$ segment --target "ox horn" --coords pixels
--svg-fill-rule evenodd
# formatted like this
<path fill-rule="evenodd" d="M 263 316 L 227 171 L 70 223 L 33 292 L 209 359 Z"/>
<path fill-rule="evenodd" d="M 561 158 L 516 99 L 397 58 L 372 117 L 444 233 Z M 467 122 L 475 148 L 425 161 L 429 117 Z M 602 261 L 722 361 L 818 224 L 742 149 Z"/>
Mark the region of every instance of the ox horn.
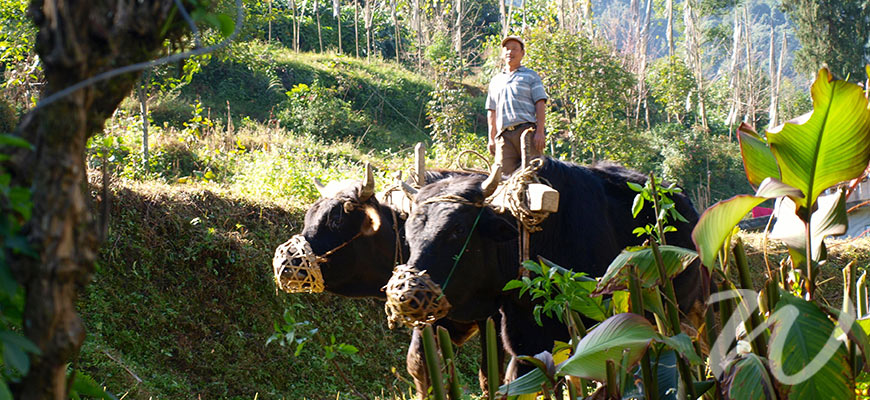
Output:
<path fill-rule="evenodd" d="M 318 192 L 320 193 L 321 197 L 330 197 L 327 194 L 326 187 L 317 177 L 313 178 L 313 182 Z"/>
<path fill-rule="evenodd" d="M 481 183 L 481 187 L 484 197 L 488 197 L 494 193 L 498 186 L 499 181 L 500 183 L 502 172 L 502 166 L 499 162 L 493 165 L 491 173 L 487 179 Z"/>
<path fill-rule="evenodd" d="M 372 170 L 370 163 L 366 162 L 365 171 L 365 176 L 361 190 L 359 194 L 359 201 L 363 202 L 369 199 L 374 193 L 374 178 Z"/>

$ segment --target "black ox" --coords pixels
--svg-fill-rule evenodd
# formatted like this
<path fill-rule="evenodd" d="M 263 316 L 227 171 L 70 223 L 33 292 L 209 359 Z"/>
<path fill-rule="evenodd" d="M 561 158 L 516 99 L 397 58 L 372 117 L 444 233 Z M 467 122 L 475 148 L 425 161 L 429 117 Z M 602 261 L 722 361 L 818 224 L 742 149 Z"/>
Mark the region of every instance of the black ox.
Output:
<path fill-rule="evenodd" d="M 532 355 L 551 350 L 554 340 L 568 340 L 567 328 L 553 319 L 543 318 L 544 326 L 538 326 L 533 317 L 533 305 L 528 296 L 518 298 L 515 291 L 505 293 L 501 290 L 507 282 L 518 277 L 520 265 L 517 247 L 516 221 L 510 216 L 499 215 L 481 204 L 493 189 L 492 180 L 477 176 L 447 178 L 425 186 L 415 195 L 415 209 L 406 223 L 406 234 L 411 250 L 409 265 L 428 272 L 434 282 L 442 285 L 449 276 L 449 284 L 442 288 L 451 306 L 447 317 L 462 321 L 482 319 L 499 307 L 502 314 L 501 336 L 510 355 Z M 632 233 L 633 228 L 654 222 L 654 212 L 648 209 L 636 219 L 632 219 L 631 206 L 636 193 L 627 186 L 626 182 L 645 183 L 646 176 L 614 164 L 586 167 L 547 158 L 538 174 L 560 192 L 559 211 L 550 215 L 541 225 L 542 231 L 530 235 L 530 257 L 542 256 L 560 265 L 595 276 L 602 276 L 613 259 L 627 246 L 641 244 L 643 240 Z M 704 298 L 708 289 L 706 274 L 695 264 L 673 279 L 681 311 L 686 314 Z M 691 232 L 699 217 L 687 196 L 677 195 L 674 199 L 677 209 L 689 222 L 672 224 L 678 229 L 666 235 L 667 243 L 692 249 Z M 507 381 L 517 377 L 517 367 L 513 362 L 507 373 Z M 454 267 L 455 257 L 467 241 L 467 246 Z"/>
<path fill-rule="evenodd" d="M 322 196 L 307 210 L 301 234 L 309 244 L 316 255 L 331 253 L 320 266 L 326 291 L 349 297 L 371 297 L 385 299 L 382 289 L 389 279 L 396 261 L 405 262 L 410 251 L 403 235 L 405 222 L 399 212 L 378 200 L 374 193 L 374 179 L 369 167 L 363 182 L 332 183 L 327 187 L 315 182 Z M 429 386 L 422 346 L 421 330 L 414 329 L 407 355 L 407 370 L 414 380 L 418 396 L 424 399 Z M 476 320 L 462 321 L 443 319 L 434 324 L 447 329 L 454 344 L 461 345 L 482 329 L 485 320 L 490 314 Z M 463 172 L 436 170 L 426 172 L 426 182 L 434 182 L 449 176 L 469 174 Z M 481 388 L 486 388 L 486 354 L 485 335 L 480 335 L 483 353 L 479 375 Z M 499 362 L 503 364 L 504 354 L 500 340 L 497 344 Z M 290 261 L 299 266 L 299 259 Z M 501 317 L 495 311 L 495 317 Z"/>

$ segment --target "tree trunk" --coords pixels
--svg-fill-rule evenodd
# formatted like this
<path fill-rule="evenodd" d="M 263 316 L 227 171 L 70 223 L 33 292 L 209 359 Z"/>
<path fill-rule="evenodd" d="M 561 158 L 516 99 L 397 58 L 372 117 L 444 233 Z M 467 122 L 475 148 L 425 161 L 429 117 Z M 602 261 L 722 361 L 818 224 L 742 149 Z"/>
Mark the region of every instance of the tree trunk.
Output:
<path fill-rule="evenodd" d="M 358 29 L 359 5 L 358 0 L 354 0 L 354 27 L 355 41 L 356 57 L 359 58 L 359 50 Z"/>
<path fill-rule="evenodd" d="M 705 90 L 704 86 L 703 67 L 700 54 L 701 49 L 699 45 L 700 39 L 700 32 L 697 26 L 697 17 L 694 12 L 693 0 L 687 0 L 684 6 L 684 12 L 685 32 L 687 43 L 687 63 L 692 70 L 696 81 L 696 87 L 698 95 L 698 112 L 702 128 L 706 131 L 708 130 L 708 124 L 704 96 Z"/>
<path fill-rule="evenodd" d="M 397 15 L 397 7 L 396 0 L 390 0 L 391 10 L 391 16 L 394 24 L 395 54 L 397 64 L 400 60 L 400 28 Z"/>
<path fill-rule="evenodd" d="M 668 55 L 671 60 L 674 55 L 675 51 L 674 47 L 673 26 L 673 0 L 667 0 L 667 7 L 666 11 L 667 15 L 667 33 L 668 51 Z"/>
<path fill-rule="evenodd" d="M 779 98 L 781 86 L 781 80 L 784 57 L 787 51 L 787 36 L 785 31 L 783 31 L 781 52 L 779 57 L 776 75 L 775 79 L 774 94 L 772 102 L 770 120 L 769 127 L 772 128 L 778 125 L 778 112 Z M 870 87 L 866 84 L 865 87 Z"/>
<path fill-rule="evenodd" d="M 299 25 L 296 1 L 294 0 L 290 0 L 290 3 L 292 11 L 293 22 L 291 27 L 292 31 L 292 40 L 291 47 L 294 51 L 298 52 L 299 50 L 298 45 L 299 41 L 298 36 L 299 29 L 298 28 Z"/>
<path fill-rule="evenodd" d="M 413 11 L 415 28 L 416 32 L 417 42 L 417 52 L 418 70 L 422 69 L 422 28 L 421 21 L 420 4 L 420 0 L 414 0 L 413 3 L 414 10 Z"/>
<path fill-rule="evenodd" d="M 509 24 L 507 20 L 507 15 L 504 0 L 499 0 L 499 9 L 502 32 L 502 37 L 507 36 L 508 28 Z"/>
<path fill-rule="evenodd" d="M 756 97 L 754 85 L 753 64 L 752 52 L 751 27 L 749 17 L 748 6 L 743 9 L 745 36 L 746 65 L 747 71 L 746 75 L 747 91 L 747 114 L 749 122 L 752 126 L 755 126 L 756 108 Z"/>
<path fill-rule="evenodd" d="M 459 59 L 462 60 L 462 0 L 455 0 L 456 17 L 455 28 L 454 45 L 454 49 L 457 54 Z"/>
<path fill-rule="evenodd" d="M 364 5 L 364 23 L 366 31 L 366 58 L 369 59 L 372 51 L 372 31 L 371 33 L 372 25 L 372 7 L 371 0 L 365 0 Z"/>
<path fill-rule="evenodd" d="M 738 18 L 739 12 L 735 7 L 734 13 L 732 43 L 732 57 L 730 67 L 730 80 L 729 85 L 732 91 L 732 98 L 727 121 L 729 128 L 729 140 L 731 139 L 740 111 L 740 73 L 738 68 L 740 57 L 740 38 L 742 29 Z"/>
<path fill-rule="evenodd" d="M 333 15 L 337 22 L 338 44 L 338 49 L 339 55 L 343 53 L 342 43 L 341 22 L 341 0 L 333 0 Z"/>
<path fill-rule="evenodd" d="M 504 29 L 504 36 L 508 35 L 510 32 L 510 26 L 512 22 L 513 16 L 513 2 L 511 1 L 507 9 L 506 20 L 507 22 L 503 29 Z"/>
<path fill-rule="evenodd" d="M 314 13 L 316 17 L 317 30 L 318 34 L 319 47 L 320 53 L 323 53 L 323 45 L 321 27 L 319 9 L 319 5 L 318 0 L 314 0 Z"/>
<path fill-rule="evenodd" d="M 148 118 L 147 95 L 146 87 L 150 79 L 150 74 L 147 70 L 138 86 L 137 84 L 137 92 L 140 105 L 140 113 L 142 120 L 142 135 L 143 141 L 142 145 L 143 157 L 143 166 L 146 172 L 148 170 L 149 152 L 148 135 L 149 123 Z"/>
<path fill-rule="evenodd" d="M 775 81 L 776 77 L 775 66 L 775 30 L 772 25 L 770 29 L 768 62 L 769 82 L 769 86 L 770 102 L 768 112 L 768 116 L 769 124 L 775 113 Z"/>
<path fill-rule="evenodd" d="M 271 43 L 272 20 L 272 2 L 271 0 L 267 0 L 268 2 L 268 26 L 267 43 Z"/>
<path fill-rule="evenodd" d="M 24 117 L 16 133 L 34 145 L 34 150 L 19 150 L 12 155 L 10 170 L 14 184 L 32 189 L 32 219 L 22 229 L 37 257 L 7 252 L 14 275 L 25 289 L 24 334 L 41 349 L 41 356 L 32 356 L 29 373 L 15 389 L 15 399 L 68 399 L 67 366 L 77 355 L 85 336 L 84 325 L 75 311 L 79 291 L 89 283 L 98 251 L 97 227 L 88 204 L 85 157 L 87 139 L 102 129 L 105 121 L 133 88 L 140 73 L 127 73 L 92 85 L 35 109 Z M 44 95 L 49 95 L 114 67 L 146 61 L 156 55 L 167 37 L 178 37 L 187 26 L 176 19 L 168 21 L 174 0 L 121 0 L 93 2 L 69 0 L 33 0 L 30 5 L 30 13 L 39 32 L 36 38 L 36 49 L 44 68 L 46 83 Z"/>
<path fill-rule="evenodd" d="M 652 15 L 652 0 L 647 0 L 644 19 L 639 36 L 639 40 L 637 52 L 640 56 L 638 75 L 638 97 L 635 118 L 636 125 L 640 115 L 640 110 L 646 96 L 645 80 L 646 72 L 646 66 L 647 48 L 649 32 L 649 27 Z M 648 124 L 646 128 L 650 128 Z"/>

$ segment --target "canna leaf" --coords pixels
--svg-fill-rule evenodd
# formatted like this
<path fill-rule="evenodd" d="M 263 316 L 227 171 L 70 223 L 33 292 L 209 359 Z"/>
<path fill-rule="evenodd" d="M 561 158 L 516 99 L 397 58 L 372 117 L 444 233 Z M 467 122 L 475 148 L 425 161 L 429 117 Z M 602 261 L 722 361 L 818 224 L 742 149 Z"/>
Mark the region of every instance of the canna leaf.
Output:
<path fill-rule="evenodd" d="M 800 190 L 805 196 L 802 200 L 795 199 L 798 206 L 810 209 L 821 192 L 835 184 L 858 177 L 870 162 L 870 111 L 868 101 L 860 87 L 851 83 L 835 79 L 826 68 L 821 68 L 811 89 L 813 111 L 768 131 L 767 137 L 782 174 L 782 181 Z"/>

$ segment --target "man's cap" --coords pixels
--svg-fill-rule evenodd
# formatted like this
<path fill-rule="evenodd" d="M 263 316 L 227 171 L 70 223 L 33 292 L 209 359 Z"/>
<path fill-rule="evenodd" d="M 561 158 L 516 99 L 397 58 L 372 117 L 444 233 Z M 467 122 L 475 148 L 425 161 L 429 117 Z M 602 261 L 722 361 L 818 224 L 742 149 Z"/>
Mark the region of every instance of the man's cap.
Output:
<path fill-rule="evenodd" d="M 513 40 L 518 42 L 521 46 L 524 51 L 524 42 L 522 38 L 518 36 L 513 35 L 509 35 L 509 36 L 504 37 L 501 42 L 501 46 L 503 47 L 507 42 Z"/>

